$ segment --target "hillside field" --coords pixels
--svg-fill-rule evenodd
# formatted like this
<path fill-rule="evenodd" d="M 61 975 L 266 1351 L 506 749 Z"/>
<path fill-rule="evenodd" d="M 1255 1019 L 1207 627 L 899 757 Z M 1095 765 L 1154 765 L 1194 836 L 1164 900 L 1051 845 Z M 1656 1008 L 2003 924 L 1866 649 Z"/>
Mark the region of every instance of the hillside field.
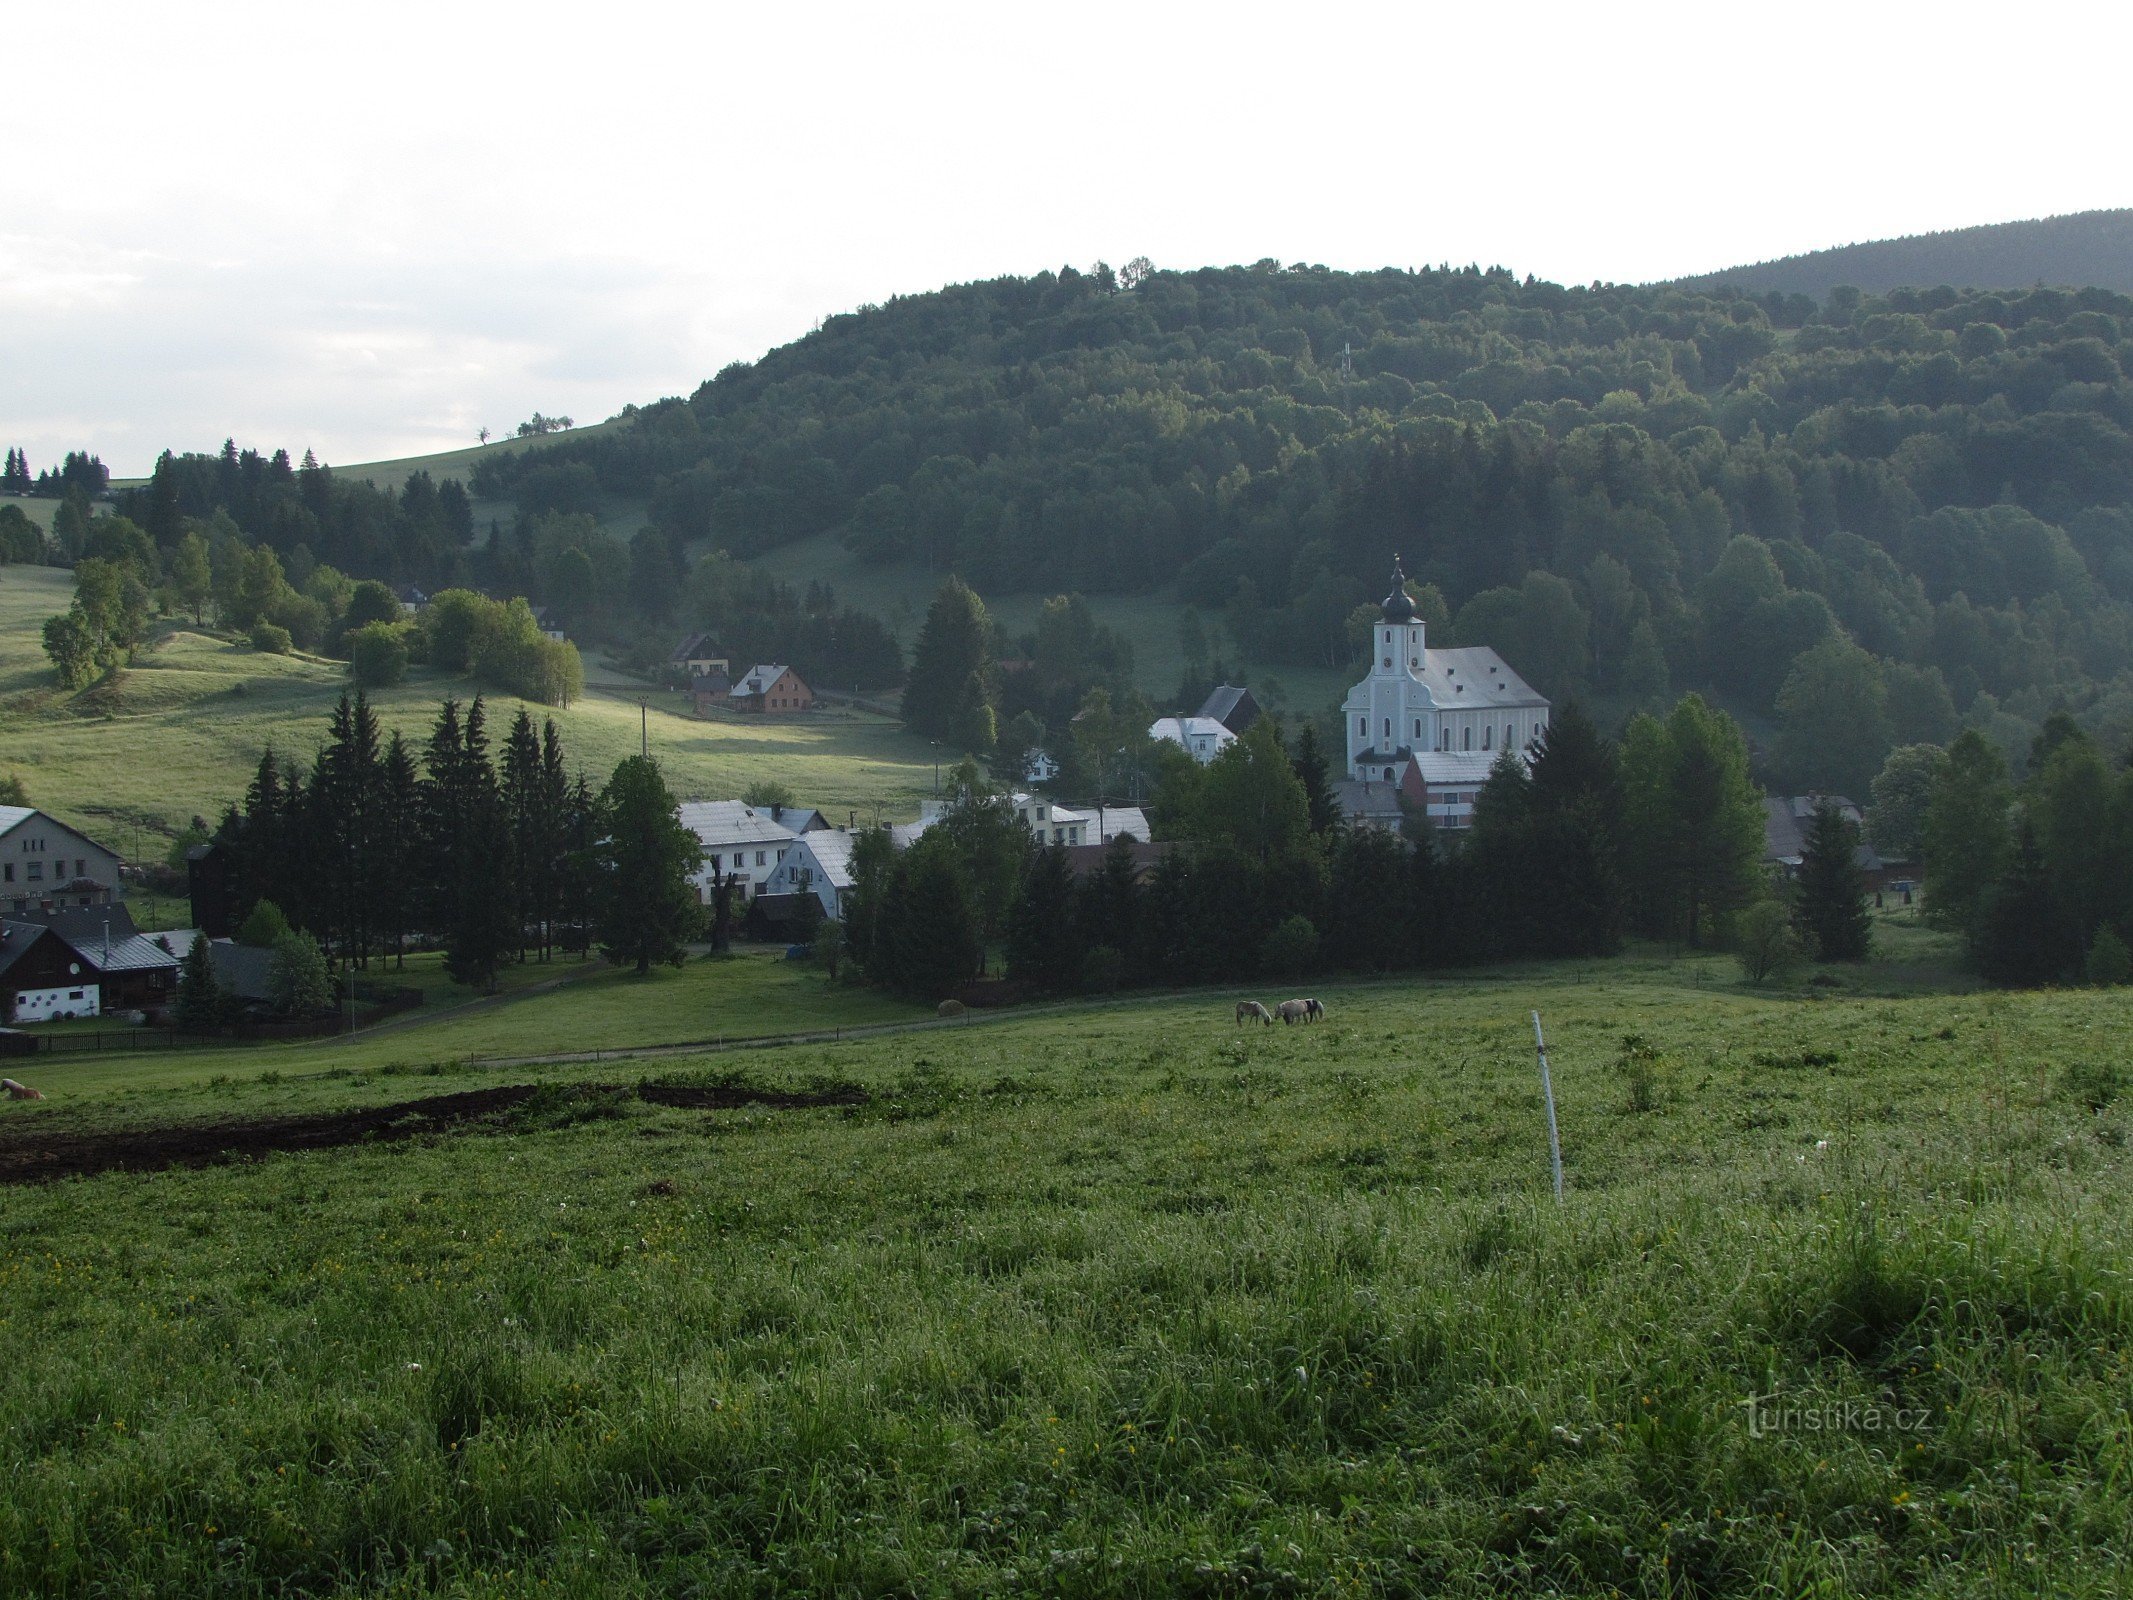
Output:
<path fill-rule="evenodd" d="M 54 688 L 38 634 L 44 618 L 67 607 L 72 575 L 56 569 L 0 567 L 0 770 L 22 774 L 34 802 L 132 855 L 135 825 L 150 835 L 173 836 L 196 814 L 212 820 L 241 793 L 266 745 L 309 759 L 336 698 L 348 682 L 342 663 L 304 656 L 275 657 L 176 626 L 166 628 L 114 679 L 69 696 Z M 640 747 L 639 695 L 649 701 L 649 743 L 676 792 L 685 798 L 730 798 L 758 779 L 782 781 L 798 796 L 835 814 L 855 809 L 896 819 L 911 814 L 932 783 L 931 750 L 887 719 L 832 708 L 799 720 L 697 719 L 684 713 L 682 697 L 657 689 L 638 689 L 589 665 L 589 694 L 563 711 L 529 705 L 534 717 L 555 716 L 571 763 L 583 766 L 597 787 L 618 761 Z M 420 668 L 375 699 L 384 729 L 424 740 L 443 695 L 473 696 L 479 685 Z M 488 700 L 492 738 L 499 738 L 522 702 L 493 693 Z"/>
<path fill-rule="evenodd" d="M 162 1136 L 250 1149 L 241 1163 L 0 1185 L 1 1586 L 18 1593 L 593 1594 L 2061 1594 L 2118 1593 L 2128 1543 L 2128 1202 L 2123 991 L 1892 999 L 1749 995 L 1716 962 L 1602 966 L 1326 988 L 1323 1026 L 1238 1029 L 1225 996 L 1160 997 L 836 1045 L 529 1069 L 357 1057 L 326 1072 L 63 1080 L 48 1103 L 0 1109 L 0 1174 L 61 1151 L 87 1170 Z M 1548 1022 L 1568 1191 L 1553 1203 L 1528 1011 Z"/>

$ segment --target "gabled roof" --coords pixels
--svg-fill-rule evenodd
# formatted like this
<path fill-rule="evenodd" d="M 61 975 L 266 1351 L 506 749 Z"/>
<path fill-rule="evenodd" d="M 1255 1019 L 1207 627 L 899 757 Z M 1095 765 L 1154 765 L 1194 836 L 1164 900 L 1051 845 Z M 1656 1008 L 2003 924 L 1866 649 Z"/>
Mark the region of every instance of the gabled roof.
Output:
<path fill-rule="evenodd" d="M 49 937 L 64 945 L 56 933 L 40 924 L 21 922 L 11 918 L 0 921 L 0 977 L 4 975 L 33 948 L 42 940 Z"/>
<path fill-rule="evenodd" d="M 791 867 L 796 853 L 803 852 L 812 859 L 821 877 L 833 888 L 849 888 L 853 883 L 851 864 L 855 837 L 845 830 L 829 829 L 807 834 L 797 840 L 787 855 L 785 865 Z"/>
<path fill-rule="evenodd" d="M 1440 710 L 1547 706 L 1548 702 L 1516 673 L 1492 647 L 1476 646 L 1450 649 L 1424 648 L 1420 670 L 1408 674 L 1426 688 L 1433 704 Z M 1352 707 L 1367 701 L 1369 678 L 1355 685 L 1346 704 Z"/>
<path fill-rule="evenodd" d="M 1238 710 L 1240 703 L 1252 698 L 1248 687 L 1223 684 L 1212 690 L 1197 713 L 1198 717 L 1216 720 L 1228 725 L 1233 714 Z M 1256 710 L 1256 699 L 1252 703 Z"/>
<path fill-rule="evenodd" d="M 80 907 L 30 908 L 10 914 L 11 920 L 38 923 L 52 928 L 79 950 L 102 943 L 107 925 L 112 942 L 121 942 L 135 936 L 137 927 L 127 906 L 122 901 L 106 905 Z"/>
<path fill-rule="evenodd" d="M 1144 843 L 1152 841 L 1152 831 L 1142 808 L 1129 806 L 1104 806 L 1097 809 L 1100 822 L 1101 842 L 1107 843 L 1112 839 L 1122 835 Z"/>
<path fill-rule="evenodd" d="M 1818 804 L 1826 800 L 1856 826 L 1862 822 L 1862 814 L 1855 804 L 1841 795 L 1765 796 L 1765 859 L 1796 867 L 1802 859 L 1809 829 Z M 1855 844 L 1854 858 L 1861 871 L 1879 871 L 1883 864 L 1877 852 L 1862 839 Z"/>
<path fill-rule="evenodd" d="M 790 668 L 782 664 L 758 664 L 733 685 L 733 693 L 737 696 L 759 695 L 767 692 Z"/>
<path fill-rule="evenodd" d="M 103 973 L 178 968 L 181 959 L 157 943 L 154 935 L 136 934 L 122 941 L 114 939 L 108 949 L 98 940 L 68 941 L 86 963 Z"/>
<path fill-rule="evenodd" d="M 1190 750 L 1194 739 L 1211 739 L 1217 750 L 1225 748 L 1237 738 L 1226 725 L 1215 719 L 1200 716 L 1159 718 L 1148 728 L 1148 736 L 1154 740 L 1174 742 Z"/>
<path fill-rule="evenodd" d="M 681 823 L 695 833 L 707 848 L 714 849 L 756 844 L 787 844 L 797 837 L 796 830 L 772 819 L 767 811 L 735 801 L 684 802 L 678 807 Z"/>
<path fill-rule="evenodd" d="M 709 632 L 700 631 L 686 636 L 672 653 L 670 660 L 677 663 L 685 662 L 693 658 L 714 659 L 721 655 L 712 644 Z"/>
<path fill-rule="evenodd" d="M 55 826 L 115 860 L 119 858 L 117 853 L 73 827 L 34 807 L 0 806 L 0 837 L 31 819 L 41 815 Z"/>

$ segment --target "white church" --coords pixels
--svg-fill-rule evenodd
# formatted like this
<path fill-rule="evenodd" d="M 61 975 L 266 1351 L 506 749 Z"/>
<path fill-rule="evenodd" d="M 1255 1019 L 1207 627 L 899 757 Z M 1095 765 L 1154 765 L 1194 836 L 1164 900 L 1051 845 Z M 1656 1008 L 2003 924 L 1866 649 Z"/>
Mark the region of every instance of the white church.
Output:
<path fill-rule="evenodd" d="M 1347 730 L 1348 780 L 1338 786 L 1343 810 L 1356 824 L 1398 826 L 1401 798 L 1423 809 L 1437 827 L 1458 829 L 1471 824 L 1473 802 L 1496 758 L 1507 749 L 1526 761 L 1549 720 L 1549 704 L 1489 647 L 1434 649 L 1427 646 L 1424 626 L 1405 590 L 1405 577 L 1396 555 L 1391 587 L 1375 629 L 1369 676 L 1352 688 L 1342 708 Z"/>

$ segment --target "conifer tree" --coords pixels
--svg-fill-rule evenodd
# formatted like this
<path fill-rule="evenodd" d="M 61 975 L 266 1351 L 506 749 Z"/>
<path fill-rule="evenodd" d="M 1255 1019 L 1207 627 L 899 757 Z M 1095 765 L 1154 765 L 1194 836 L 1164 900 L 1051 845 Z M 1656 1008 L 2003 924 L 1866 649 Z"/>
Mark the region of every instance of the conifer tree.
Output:
<path fill-rule="evenodd" d="M 656 763 L 642 755 L 621 761 L 598 802 L 595 895 L 598 937 L 603 957 L 617 965 L 632 965 L 641 977 L 654 963 L 681 966 L 686 941 L 696 933 L 700 919 L 691 877 L 704 863 L 700 840 L 680 821 L 678 805 Z"/>
<path fill-rule="evenodd" d="M 372 852 L 367 886 L 370 897 L 369 923 L 381 954 L 389 941 L 396 963 L 404 967 L 404 939 L 414 924 L 417 900 L 416 851 L 422 824 L 420 785 L 415 760 L 399 731 L 394 732 L 381 760 L 375 835 L 381 846 Z"/>
<path fill-rule="evenodd" d="M 1292 766 L 1305 794 L 1311 832 L 1323 839 L 1339 827 L 1342 820 L 1339 804 L 1330 780 L 1328 762 L 1319 741 L 1315 725 L 1306 720 L 1291 756 Z"/>
<path fill-rule="evenodd" d="M 180 965 L 176 1005 L 176 1024 L 184 1032 L 205 1032 L 221 1022 L 224 1000 L 211 957 L 210 941 L 203 931 L 197 936 Z"/>
<path fill-rule="evenodd" d="M 2031 822 L 2022 818 L 2004 869 L 1985 895 L 1979 913 L 1975 949 L 1980 971 L 1990 982 L 2013 987 L 2038 987 L 2064 976 L 2075 952 L 2067 949 L 2064 920 Z"/>
<path fill-rule="evenodd" d="M 949 847 L 921 839 L 898 860 L 891 885 L 893 910 L 888 923 L 895 986 L 912 997 L 930 1001 L 944 998 L 979 974 L 983 950 L 977 915 L 960 867 Z"/>
<path fill-rule="evenodd" d="M 1816 806 L 1803 846 L 1794 915 L 1805 940 L 1821 961 L 1854 961 L 1866 959 L 1871 947 L 1871 927 L 1864 876 L 1856 860 L 1856 831 L 1833 803 L 1825 800 Z"/>
<path fill-rule="evenodd" d="M 523 868 L 514 874 L 511 886 L 514 918 L 518 936 L 518 960 L 525 961 L 529 929 L 537 939 L 541 910 L 538 878 L 551 849 L 545 833 L 542 799 L 542 752 L 529 712 L 521 705 L 506 736 L 500 766 L 500 794 L 511 836 L 514 858 Z"/>
<path fill-rule="evenodd" d="M 989 710 L 992 659 L 991 627 L 981 600 L 958 579 L 950 576 L 937 592 L 914 644 L 911 666 L 902 704 L 903 719 L 908 730 L 939 741 L 953 741 L 966 747 L 978 727 L 981 713 Z"/>
<path fill-rule="evenodd" d="M 1927 805 L 1922 835 L 1926 915 L 1939 926 L 1964 933 L 1975 949 L 1981 933 L 1985 902 L 2010 857 L 2009 813 L 2011 798 L 2004 759 L 1976 730 L 1966 730 L 1949 748 L 1933 782 Z"/>
<path fill-rule="evenodd" d="M 1052 992 L 1069 987 L 1078 968 L 1079 952 L 1074 926 L 1071 877 L 1063 846 L 1043 845 L 1031 853 L 1007 921 L 1006 962 L 1008 976 Z"/>

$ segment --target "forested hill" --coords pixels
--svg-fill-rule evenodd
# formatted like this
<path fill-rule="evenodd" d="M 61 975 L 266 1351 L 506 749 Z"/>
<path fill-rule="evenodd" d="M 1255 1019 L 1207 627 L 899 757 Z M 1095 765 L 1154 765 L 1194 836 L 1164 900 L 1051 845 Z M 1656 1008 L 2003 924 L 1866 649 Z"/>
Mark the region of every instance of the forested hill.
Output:
<path fill-rule="evenodd" d="M 1757 292 L 1776 291 L 1822 298 L 1840 284 L 1879 294 L 1905 285 L 1950 285 L 1960 288 L 2020 288 L 2035 285 L 2098 286 L 2133 294 L 2133 210 L 2103 210 L 1968 228 L 1844 246 L 1678 280 L 1679 287 L 1694 289 L 1726 284 Z"/>
<path fill-rule="evenodd" d="M 852 552 L 842 596 L 863 603 L 870 560 L 957 571 L 981 591 L 1161 591 L 1218 618 L 1247 663 L 1346 666 L 1360 657 L 1350 613 L 1381 593 L 1396 549 L 1455 640 L 1492 642 L 1548 694 L 1584 693 L 1611 711 L 1700 687 L 1767 727 L 1773 781 L 1861 788 L 1892 741 L 1945 740 L 1966 717 L 2019 757 L 2050 709 L 2065 704 L 2121 748 L 2133 725 L 2133 299 L 2102 289 L 1981 292 L 1939 288 L 1807 296 L 1665 286 L 1566 288 L 1489 270 L 1348 273 L 1264 263 L 1252 268 L 1042 274 L 954 287 L 831 318 L 811 335 L 637 415 L 619 432 L 481 464 L 477 489 L 516 495 L 532 520 L 618 493 L 648 496 L 654 537 L 750 555 L 830 529 Z"/>

